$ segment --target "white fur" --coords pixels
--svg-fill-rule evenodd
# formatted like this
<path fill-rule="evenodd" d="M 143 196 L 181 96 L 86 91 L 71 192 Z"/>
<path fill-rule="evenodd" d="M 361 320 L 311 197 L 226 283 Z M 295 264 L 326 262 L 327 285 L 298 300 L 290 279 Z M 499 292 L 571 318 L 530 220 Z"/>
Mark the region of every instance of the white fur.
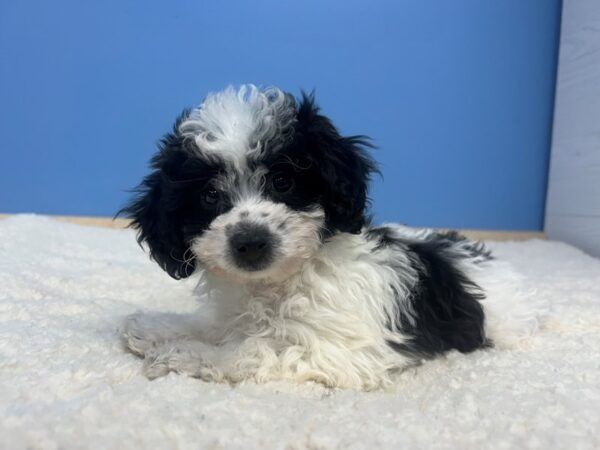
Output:
<path fill-rule="evenodd" d="M 285 136 L 295 119 L 294 101 L 280 90 L 273 87 L 264 89 L 248 84 L 237 89 L 231 86 L 222 91 L 209 94 L 199 107 L 198 105 L 179 126 L 180 134 L 194 140 L 199 151 L 198 156 L 203 157 L 217 156 L 231 162 L 240 169 L 244 167 L 248 157 L 258 157 L 263 149 L 265 143 L 277 137 Z"/>
<path fill-rule="evenodd" d="M 331 386 L 362 389 L 391 385 L 394 371 L 419 362 L 417 358 L 396 351 L 393 344 L 404 344 L 409 338 L 398 325 L 419 326 L 411 297 L 416 290 L 421 264 L 410 250 L 409 243 L 431 239 L 433 230 L 387 225 L 395 245 L 382 245 L 365 229 L 358 235 L 336 232 L 323 242 L 321 234 L 327 233 L 326 208 L 315 195 L 315 204 L 296 210 L 274 200 L 266 186 L 269 169 L 260 158 L 267 151 L 273 155 L 290 141 L 296 119 L 295 99 L 275 88 L 259 89 L 251 84 L 237 89 L 232 87 L 210 95 L 180 123 L 178 132 L 195 143 L 189 149 L 194 157 L 219 161 L 220 173 L 209 182 L 231 202 L 190 244 L 190 256 L 203 271 L 198 293 L 202 300 L 200 312 L 193 316 L 135 314 L 126 320 L 123 333 L 127 346 L 135 353 L 145 358 L 145 373 L 152 378 L 174 371 L 209 380 L 224 382 L 286 380 L 298 382 L 312 380 Z M 481 243 L 457 239 L 455 243 L 441 251 L 468 277 L 485 291 L 486 334 L 498 346 L 514 346 L 537 329 L 536 312 L 540 309 L 519 286 L 520 280 L 507 266 L 488 260 Z M 267 267 L 254 271 L 236 266 L 228 234 L 242 221 L 266 229 L 272 241 L 273 259 Z"/>
<path fill-rule="evenodd" d="M 403 296 L 406 308 L 400 312 L 408 317 L 412 314 L 407 300 L 416 278 L 405 253 L 389 249 L 374 252 L 374 242 L 363 235 L 338 234 L 324 244 L 286 282 L 248 281 L 240 282 L 231 277 L 205 272 L 199 287 L 202 305 L 199 313 L 193 318 L 181 316 L 181 328 L 173 326 L 173 315 L 166 320 L 137 315 L 127 321 L 123 333 L 130 348 L 145 354 L 145 372 L 151 377 L 163 375 L 169 371 L 179 372 L 209 380 L 224 382 L 286 380 L 297 382 L 312 380 L 331 386 L 360 389 L 371 389 L 392 384 L 394 369 L 402 369 L 417 362 L 393 350 L 387 342 L 402 342 L 405 337 L 397 330 L 390 330 L 387 325 L 397 309 L 394 290 Z M 519 277 L 504 263 L 471 260 L 464 263 L 462 269 L 477 282 L 488 295 L 483 305 L 487 316 L 486 326 L 489 337 L 502 347 L 513 346 L 536 330 L 539 305 L 532 303 L 532 293 L 521 291 Z M 430 232 L 395 226 L 395 233 L 409 239 L 421 239 Z M 192 320 L 204 335 L 199 339 L 188 330 Z M 139 342 L 144 334 L 151 343 L 141 346 Z M 461 252 L 465 243 L 459 243 L 452 249 Z"/>
<path fill-rule="evenodd" d="M 207 270 L 235 277 L 239 280 L 250 279 L 268 279 L 272 281 L 277 281 L 287 278 L 291 273 L 296 272 L 307 259 L 311 258 L 321 245 L 319 233 L 323 225 L 324 219 L 324 212 L 318 206 L 308 211 L 295 211 L 283 204 L 274 202 L 254 196 L 237 202 L 234 208 L 216 218 L 205 232 L 192 243 L 192 251 Z M 249 272 L 241 270 L 231 261 L 226 234 L 228 228 L 241 221 L 247 221 L 261 225 L 266 225 L 272 234 L 279 237 L 280 245 L 277 246 L 275 260 L 266 270 L 255 272 Z"/>
<path fill-rule="evenodd" d="M 548 308 L 544 299 L 533 290 L 525 287 L 527 283 L 523 276 L 516 272 L 510 264 L 504 261 L 491 260 L 475 264 L 467 262 L 463 267 L 464 272 L 477 284 L 482 287 L 485 293 L 485 298 L 481 301 L 486 315 L 485 327 L 487 336 L 491 338 L 494 346 L 503 349 L 517 348 L 526 343 L 528 338 L 534 335 L 538 328 L 540 318 Z"/>

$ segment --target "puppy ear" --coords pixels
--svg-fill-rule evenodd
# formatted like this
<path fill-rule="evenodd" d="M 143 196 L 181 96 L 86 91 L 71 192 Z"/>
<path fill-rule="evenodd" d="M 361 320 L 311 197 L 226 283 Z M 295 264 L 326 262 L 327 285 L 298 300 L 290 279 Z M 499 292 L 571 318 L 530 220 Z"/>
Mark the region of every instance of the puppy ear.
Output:
<path fill-rule="evenodd" d="M 151 257 L 172 277 L 176 279 L 186 278 L 194 272 L 195 266 L 195 261 L 184 236 L 184 226 L 180 212 L 179 199 L 174 186 L 168 175 L 175 168 L 183 165 L 188 158 L 187 154 L 183 148 L 183 140 L 178 130 L 178 126 L 188 113 L 184 111 L 176 121 L 172 132 L 164 136 L 159 145 L 159 151 L 151 160 L 152 171 L 135 190 L 139 193 L 130 203 L 116 214 L 123 214 L 132 220 L 131 227 L 137 229 L 137 239 L 139 244 L 146 243 L 149 247 Z"/>
<path fill-rule="evenodd" d="M 309 94 L 303 93 L 298 109 L 296 133 L 300 134 L 313 165 L 320 173 L 323 191 L 322 196 L 326 217 L 326 226 L 331 232 L 338 231 L 358 234 L 367 220 L 365 214 L 370 173 L 378 171 L 376 165 L 366 150 L 373 147 L 367 136 L 353 136 L 343 137 L 328 118 L 320 114 L 320 108 L 315 104 L 314 93 Z"/>

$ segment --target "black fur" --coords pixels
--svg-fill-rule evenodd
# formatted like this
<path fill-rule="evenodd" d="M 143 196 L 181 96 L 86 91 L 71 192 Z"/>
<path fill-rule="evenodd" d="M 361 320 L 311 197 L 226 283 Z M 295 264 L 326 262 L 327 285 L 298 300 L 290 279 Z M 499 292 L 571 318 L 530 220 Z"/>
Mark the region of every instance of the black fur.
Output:
<path fill-rule="evenodd" d="M 445 233 L 433 233 L 426 241 L 413 241 L 396 238 L 386 227 L 371 229 L 368 235 L 371 239 L 376 239 L 378 249 L 388 246 L 398 246 L 400 251 L 407 251 L 412 264 L 418 273 L 418 281 L 413 290 L 411 298 L 415 319 L 412 323 L 402 314 L 397 314 L 395 327 L 412 337 L 404 344 L 390 343 L 397 351 L 419 357 L 428 358 L 452 349 L 467 353 L 491 344 L 484 334 L 484 313 L 480 301 L 485 298 L 480 288 L 457 267 L 456 260 L 463 257 L 452 252 L 451 247 L 454 243 L 467 239 L 455 232 Z M 490 257 L 489 253 L 481 243 L 474 243 L 472 249 L 485 257 Z"/>
<path fill-rule="evenodd" d="M 481 241 L 469 241 L 467 238 L 456 231 L 452 230 L 450 231 L 434 233 L 437 239 L 448 241 L 455 243 L 463 242 L 463 248 L 469 252 L 469 256 L 473 258 L 479 258 L 485 260 L 490 260 L 494 259 L 491 253 Z"/>
<path fill-rule="evenodd" d="M 370 174 L 378 169 L 366 151 L 371 145 L 366 136 L 355 136 L 343 137 L 328 118 L 320 114 L 319 107 L 315 104 L 314 95 L 303 94 L 301 100 L 297 106 L 297 118 L 291 140 L 261 162 L 269 166 L 271 174 L 282 171 L 293 177 L 296 188 L 283 195 L 271 191 L 266 192 L 277 201 L 282 201 L 292 208 L 297 209 L 309 208 L 313 205 L 319 204 L 325 209 L 325 235 L 338 231 L 358 234 L 366 221 L 365 212 Z"/>
<path fill-rule="evenodd" d="M 151 161 L 152 172 L 145 178 L 137 189 L 138 196 L 117 214 L 123 213 L 132 219 L 132 226 L 138 230 L 138 243 L 148 243 L 151 257 L 171 276 L 177 279 L 184 278 L 192 274 L 195 268 L 195 262 L 189 248 L 189 241 L 205 230 L 214 218 L 231 207 L 226 198 L 221 198 L 216 205 L 202 205 L 201 200 L 205 191 L 211 187 L 210 180 L 223 168 L 217 163 L 208 163 L 192 156 L 193 143 L 184 141 L 178 132 L 178 127 L 187 114 L 185 110 L 175 123 L 172 133 L 167 134 L 160 142 L 158 151 Z"/>
<path fill-rule="evenodd" d="M 265 185 L 265 194 L 295 209 L 308 209 L 321 204 L 326 214 L 324 237 L 337 231 L 359 233 L 366 220 L 364 213 L 370 172 L 377 169 L 365 150 L 370 144 L 365 136 L 342 137 L 329 119 L 320 114 L 313 95 L 303 94 L 301 100 L 293 103 L 296 109 L 296 119 L 293 130 L 275 137 L 275 141 L 265 143 L 265 158 L 249 162 L 250 166 L 266 165 L 269 170 Z M 193 141 L 184 139 L 177 128 L 190 112 L 184 111 L 176 121 L 172 131 L 161 140 L 157 154 L 151 160 L 152 171 L 137 188 L 138 195 L 121 212 L 132 219 L 132 226 L 138 230 L 138 243 L 148 243 L 151 256 L 168 274 L 177 279 L 187 277 L 194 272 L 195 262 L 189 248 L 190 241 L 204 231 L 216 216 L 232 208 L 226 193 L 220 192 L 218 200 L 213 204 L 202 203 L 203 194 L 211 188 L 211 179 L 225 169 L 216 158 L 211 162 L 193 155 L 197 150 Z M 278 174 L 289 176 L 292 182 L 292 188 L 284 193 L 276 191 L 272 183 L 273 177 Z"/>

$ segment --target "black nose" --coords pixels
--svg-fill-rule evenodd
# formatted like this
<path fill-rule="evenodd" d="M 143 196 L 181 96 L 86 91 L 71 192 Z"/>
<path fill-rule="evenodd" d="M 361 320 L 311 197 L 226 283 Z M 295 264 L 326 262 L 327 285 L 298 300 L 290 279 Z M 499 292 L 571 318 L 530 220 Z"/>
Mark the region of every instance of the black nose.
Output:
<path fill-rule="evenodd" d="M 272 262 L 274 249 L 276 244 L 274 236 L 265 225 L 255 224 L 244 222 L 240 222 L 232 231 L 229 238 L 230 248 L 231 254 L 236 265 L 244 270 L 253 271 L 261 270 L 265 268 Z"/>

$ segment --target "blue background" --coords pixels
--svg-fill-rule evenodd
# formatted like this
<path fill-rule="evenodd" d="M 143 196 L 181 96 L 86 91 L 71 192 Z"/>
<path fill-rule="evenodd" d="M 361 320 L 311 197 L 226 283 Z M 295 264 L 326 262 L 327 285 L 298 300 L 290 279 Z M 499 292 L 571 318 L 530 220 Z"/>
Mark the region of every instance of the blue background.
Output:
<path fill-rule="evenodd" d="M 86 215 L 114 215 L 144 174 L 157 140 L 167 131 L 183 107 L 196 105 L 208 91 L 246 82 L 278 86 L 295 93 L 315 88 L 322 108 L 346 134 L 366 133 L 374 138 L 384 178 L 375 180 L 372 196 L 375 220 L 434 226 L 509 229 L 542 229 L 546 188 L 560 14 L 560 0 L 516 0 L 274 1 L 86 1 L 4 0 L 0 6 L 0 212 L 29 212 Z"/>

